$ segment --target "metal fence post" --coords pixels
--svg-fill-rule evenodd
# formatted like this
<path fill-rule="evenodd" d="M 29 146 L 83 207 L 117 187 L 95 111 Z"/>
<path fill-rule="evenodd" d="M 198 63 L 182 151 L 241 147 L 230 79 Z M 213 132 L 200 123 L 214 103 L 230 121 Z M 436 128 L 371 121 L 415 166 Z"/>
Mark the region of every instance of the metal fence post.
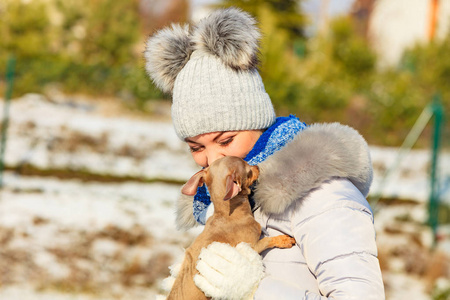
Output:
<path fill-rule="evenodd" d="M 14 77 L 14 73 L 16 60 L 14 56 L 11 56 L 8 61 L 6 73 L 6 87 L 4 103 L 3 116 L 1 131 L 0 157 L 0 188 L 4 187 L 3 186 L 3 182 L 4 160 L 4 155 L 6 147 L 7 133 L 7 129 L 9 122 L 9 106 L 12 94 Z"/>
<path fill-rule="evenodd" d="M 439 149 L 441 137 L 441 131 L 443 123 L 443 116 L 444 112 L 441 100 L 440 95 L 436 94 L 433 98 L 432 107 L 434 118 L 434 130 L 432 139 L 432 154 L 431 161 L 430 180 L 430 184 L 429 213 L 429 217 L 428 222 L 432 230 L 433 236 L 433 247 L 435 247 L 437 242 L 437 228 L 439 221 L 439 183 L 437 171 Z"/>

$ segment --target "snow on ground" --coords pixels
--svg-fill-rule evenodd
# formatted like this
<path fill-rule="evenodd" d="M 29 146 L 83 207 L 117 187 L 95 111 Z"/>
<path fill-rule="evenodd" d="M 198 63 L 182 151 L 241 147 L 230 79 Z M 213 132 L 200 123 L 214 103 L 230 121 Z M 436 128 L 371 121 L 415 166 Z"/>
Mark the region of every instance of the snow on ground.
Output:
<path fill-rule="evenodd" d="M 60 98 L 53 102 L 42 96 L 31 94 L 11 102 L 5 165 L 10 169 L 2 177 L 4 186 L 0 194 L 0 299 L 81 299 L 153 299 L 159 288 L 159 283 L 168 273 L 168 267 L 199 232 L 200 228 L 187 232 L 176 231 L 174 223 L 174 207 L 181 183 L 199 169 L 192 161 L 187 146 L 177 138 L 170 123 L 141 118 L 106 115 L 95 102 L 82 102 L 69 98 Z M 427 216 L 429 152 L 424 150 L 410 152 L 399 165 L 398 169 L 383 183 L 381 177 L 398 159 L 398 150 L 393 148 L 371 147 L 375 176 L 371 194 L 376 196 L 379 192 L 384 198 L 405 199 L 409 201 L 378 202 L 375 220 L 380 259 L 388 299 L 429 299 L 435 283 L 439 282 L 443 289 L 449 288 L 450 268 L 447 255 L 450 251 L 448 232 L 435 251 L 431 251 L 432 235 L 425 223 Z M 442 199 L 450 202 L 449 189 L 450 155 L 441 155 L 439 170 L 442 180 Z M 73 179 L 48 177 L 24 176 L 23 169 L 33 167 L 40 172 L 66 170 L 73 173 Z M 132 177 L 127 181 L 106 183 L 79 180 L 81 174 L 117 177 Z M 132 179 L 147 179 L 148 184 Z"/>
<path fill-rule="evenodd" d="M 430 190 L 430 182 L 429 175 L 431 162 L 431 151 L 427 150 L 421 150 L 401 151 L 396 148 L 371 146 L 370 149 L 374 170 L 374 181 L 371 190 L 371 196 L 380 193 L 382 197 L 406 199 L 424 202 L 428 201 Z M 440 199 L 450 204 L 450 153 L 446 152 L 440 152 L 437 168 L 440 182 Z M 398 166 L 392 170 L 392 166 Z"/>
<path fill-rule="evenodd" d="M 10 108 L 10 120 L 5 160 L 8 166 L 19 166 L 27 164 L 43 169 L 55 169 L 84 170 L 98 174 L 120 176 L 130 176 L 161 179 L 184 180 L 190 176 L 196 167 L 190 158 L 187 146 L 178 139 L 170 123 L 147 121 L 117 117 L 113 118 L 104 116 L 93 105 L 81 104 L 54 103 L 49 101 L 41 95 L 30 94 L 13 102 Z"/>
<path fill-rule="evenodd" d="M 167 122 L 116 117 L 104 116 L 94 104 L 80 104 L 69 98 L 58 102 L 51 102 L 43 96 L 35 94 L 29 94 L 14 101 L 10 107 L 10 121 L 5 160 L 7 166 L 14 167 L 29 165 L 42 169 L 65 169 L 75 171 L 84 171 L 101 175 L 142 177 L 149 179 L 186 181 L 198 168 L 191 159 L 187 146 L 177 138 L 171 124 Z M 428 175 L 430 162 L 430 153 L 426 150 L 415 150 L 408 153 L 399 163 L 399 168 L 390 173 L 388 178 L 383 184 L 381 178 L 399 159 L 397 149 L 371 146 L 371 152 L 375 174 L 374 182 L 371 190 L 372 194 L 381 193 L 382 197 L 400 198 L 426 202 L 429 191 Z M 450 153 L 445 153 L 440 156 L 439 167 L 443 187 L 441 198 L 450 201 Z"/>
<path fill-rule="evenodd" d="M 167 266 L 183 253 L 183 248 L 188 246 L 199 230 L 180 232 L 175 229 L 175 219 L 173 204 L 179 192 L 180 186 L 161 183 L 116 183 L 112 184 L 86 183 L 74 180 L 64 181 L 46 178 L 22 177 L 8 171 L 4 178 L 4 187 L 0 195 L 0 283 L 6 288 L 0 289 L 0 299 L 58 299 L 54 296 L 61 293 L 61 299 L 65 299 L 67 293 L 81 294 L 79 299 L 152 299 L 158 288 L 158 282 L 168 274 Z M 18 295 L 23 290 L 24 296 L 12 297 L 14 293 Z M 41 291 L 32 298 L 35 290 Z"/>

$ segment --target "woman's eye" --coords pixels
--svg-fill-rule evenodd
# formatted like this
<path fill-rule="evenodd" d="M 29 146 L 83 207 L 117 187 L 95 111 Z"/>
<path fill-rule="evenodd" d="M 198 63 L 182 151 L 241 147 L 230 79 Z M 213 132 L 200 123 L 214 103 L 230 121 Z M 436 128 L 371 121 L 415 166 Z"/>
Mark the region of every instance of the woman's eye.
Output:
<path fill-rule="evenodd" d="M 221 146 L 225 146 L 229 144 L 233 141 L 234 137 L 230 137 L 230 138 L 224 140 L 219 142 L 219 143 Z"/>
<path fill-rule="evenodd" d="M 190 152 L 197 152 L 201 150 L 203 148 L 201 147 L 190 147 Z"/>

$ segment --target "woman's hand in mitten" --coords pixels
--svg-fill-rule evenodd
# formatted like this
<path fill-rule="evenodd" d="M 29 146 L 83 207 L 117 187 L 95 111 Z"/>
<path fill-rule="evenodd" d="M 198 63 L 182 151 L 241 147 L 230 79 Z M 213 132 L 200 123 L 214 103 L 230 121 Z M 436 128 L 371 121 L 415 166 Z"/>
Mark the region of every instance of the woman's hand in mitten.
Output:
<path fill-rule="evenodd" d="M 264 268 L 261 256 L 246 243 L 241 243 L 234 247 L 230 246 L 229 244 L 214 242 L 201 251 L 197 265 L 198 274 L 193 278 L 195 283 L 205 294 L 205 295 L 214 299 L 244 299 L 252 296 L 264 274 Z"/>

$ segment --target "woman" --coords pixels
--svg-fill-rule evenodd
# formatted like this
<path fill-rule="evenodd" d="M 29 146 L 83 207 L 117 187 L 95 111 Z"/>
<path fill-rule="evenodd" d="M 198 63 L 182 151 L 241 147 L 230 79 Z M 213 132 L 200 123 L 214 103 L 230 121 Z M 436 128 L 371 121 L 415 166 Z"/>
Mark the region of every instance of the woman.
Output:
<path fill-rule="evenodd" d="M 290 249 L 271 249 L 259 255 L 247 245 L 241 244 L 235 248 L 225 244 L 216 243 L 203 250 L 197 265 L 199 273 L 195 278 L 196 285 L 208 296 L 218 299 L 244 299 L 252 296 L 256 299 L 384 299 L 384 292 L 377 254 L 372 212 L 365 198 L 368 193 L 372 179 L 372 170 L 367 143 L 354 129 L 336 123 L 307 126 L 294 116 L 276 118 L 272 104 L 256 68 L 257 60 L 259 32 L 252 17 L 236 8 L 215 11 L 191 30 L 186 26 L 173 25 L 160 31 L 148 40 L 145 53 L 147 70 L 156 85 L 173 96 L 172 117 L 176 134 L 189 145 L 195 162 L 205 168 L 218 158 L 231 155 L 243 158 L 252 165 L 258 164 L 262 171 L 251 198 L 255 217 L 262 227 L 264 236 L 288 234 L 296 238 L 297 245 Z M 178 202 L 177 225 L 181 228 L 190 228 L 198 223 L 204 224 L 212 210 L 207 189 L 203 186 L 199 188 L 195 197 L 182 196 Z"/>

